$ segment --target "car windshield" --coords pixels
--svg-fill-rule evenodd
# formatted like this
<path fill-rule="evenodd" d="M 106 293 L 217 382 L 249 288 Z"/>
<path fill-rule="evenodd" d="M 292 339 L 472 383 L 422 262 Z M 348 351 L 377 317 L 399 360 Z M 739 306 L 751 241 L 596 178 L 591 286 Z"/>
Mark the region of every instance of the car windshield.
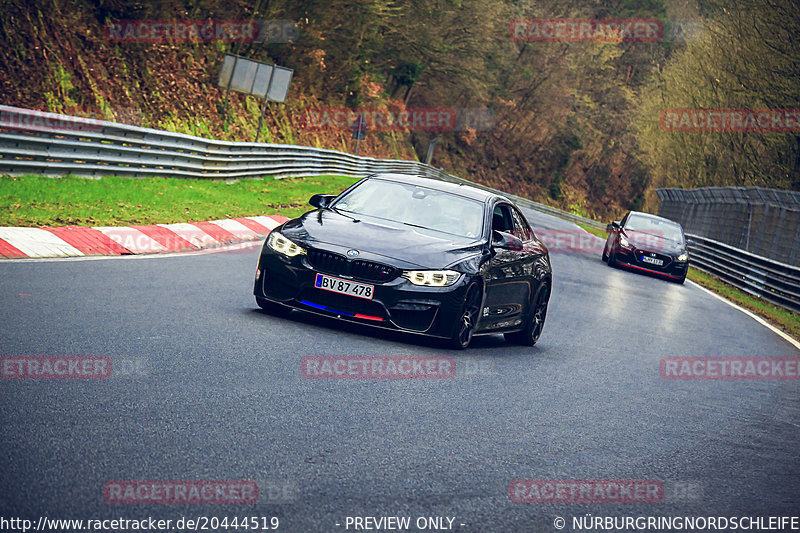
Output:
<path fill-rule="evenodd" d="M 654 235 L 678 242 L 683 242 L 683 234 L 680 226 L 671 221 L 650 217 L 635 215 L 630 215 L 625 225 L 625 230 L 637 231 Z"/>
<path fill-rule="evenodd" d="M 484 206 L 479 201 L 421 186 L 377 179 L 371 179 L 362 183 L 337 200 L 333 206 L 336 210 L 370 216 L 458 236 L 472 238 L 480 236 L 483 232 Z"/>

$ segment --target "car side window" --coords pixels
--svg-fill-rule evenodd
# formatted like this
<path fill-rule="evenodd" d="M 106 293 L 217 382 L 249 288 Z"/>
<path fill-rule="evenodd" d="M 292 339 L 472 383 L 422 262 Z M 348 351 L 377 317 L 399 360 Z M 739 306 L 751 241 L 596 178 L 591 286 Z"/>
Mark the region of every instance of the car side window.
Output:
<path fill-rule="evenodd" d="M 514 222 L 508 205 L 499 204 L 494 207 L 492 219 L 492 231 L 500 231 L 508 233 L 512 233 L 514 229 Z"/>
<path fill-rule="evenodd" d="M 516 209 L 512 208 L 511 212 L 514 220 L 514 229 L 513 234 L 523 241 L 526 242 L 531 240 L 533 236 L 533 232 L 520 212 Z"/>

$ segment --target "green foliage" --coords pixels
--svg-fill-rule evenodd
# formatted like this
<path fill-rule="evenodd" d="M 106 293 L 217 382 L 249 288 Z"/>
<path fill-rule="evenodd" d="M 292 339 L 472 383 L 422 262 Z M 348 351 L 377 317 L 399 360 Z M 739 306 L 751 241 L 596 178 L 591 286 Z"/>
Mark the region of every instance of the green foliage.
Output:
<path fill-rule="evenodd" d="M 551 182 L 548 189 L 550 197 L 554 200 L 559 201 L 563 199 L 562 187 L 563 183 L 563 179 L 560 175 Z"/>
<path fill-rule="evenodd" d="M 683 49 L 657 74 L 644 91 L 634 124 L 643 160 L 649 167 L 654 185 L 689 187 L 724 185 L 800 188 L 800 144 L 797 136 L 789 133 L 741 132 L 664 132 L 659 121 L 660 113 L 669 109 L 795 109 L 800 107 L 800 53 L 797 30 L 800 25 L 800 13 L 792 0 L 775 0 L 769 9 L 756 0 L 744 0 L 734 3 L 721 0 L 710 0 L 705 4 L 708 15 L 702 35 Z"/>
<path fill-rule="evenodd" d="M 410 87 L 414 85 L 418 80 L 425 67 L 418 61 L 405 61 L 390 70 L 390 74 L 396 79 L 399 85 Z"/>

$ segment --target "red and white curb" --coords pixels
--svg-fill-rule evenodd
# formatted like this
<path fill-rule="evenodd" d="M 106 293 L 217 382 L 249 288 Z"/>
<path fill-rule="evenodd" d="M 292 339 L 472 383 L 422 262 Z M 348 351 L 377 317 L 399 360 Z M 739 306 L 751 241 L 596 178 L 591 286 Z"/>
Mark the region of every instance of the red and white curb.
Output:
<path fill-rule="evenodd" d="M 189 223 L 126 226 L 122 227 L 90 227 L 74 226 L 46 228 L 0 227 L 0 258 L 31 258 L 106 255 L 144 254 L 193 250 L 259 239 L 265 236 L 273 229 L 289 219 L 278 215 L 269 215 Z"/>

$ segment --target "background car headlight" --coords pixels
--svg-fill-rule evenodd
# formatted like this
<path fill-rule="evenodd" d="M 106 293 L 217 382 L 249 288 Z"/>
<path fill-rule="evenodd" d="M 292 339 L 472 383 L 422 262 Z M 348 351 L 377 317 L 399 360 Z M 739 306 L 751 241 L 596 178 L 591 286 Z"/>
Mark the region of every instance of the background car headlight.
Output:
<path fill-rule="evenodd" d="M 276 231 L 272 231 L 267 240 L 268 246 L 277 252 L 289 257 L 307 254 L 306 250 Z"/>
<path fill-rule="evenodd" d="M 402 277 L 406 279 L 415 285 L 443 287 L 452 285 L 461 277 L 460 273 L 449 270 L 422 270 L 418 271 L 404 271 Z"/>
<path fill-rule="evenodd" d="M 622 235 L 620 235 L 619 240 L 620 245 L 625 248 L 630 248 L 631 246 L 630 242 L 626 236 Z"/>
<path fill-rule="evenodd" d="M 684 262 L 688 261 L 688 254 L 686 253 L 682 253 L 677 257 L 677 261 L 680 262 Z"/>

